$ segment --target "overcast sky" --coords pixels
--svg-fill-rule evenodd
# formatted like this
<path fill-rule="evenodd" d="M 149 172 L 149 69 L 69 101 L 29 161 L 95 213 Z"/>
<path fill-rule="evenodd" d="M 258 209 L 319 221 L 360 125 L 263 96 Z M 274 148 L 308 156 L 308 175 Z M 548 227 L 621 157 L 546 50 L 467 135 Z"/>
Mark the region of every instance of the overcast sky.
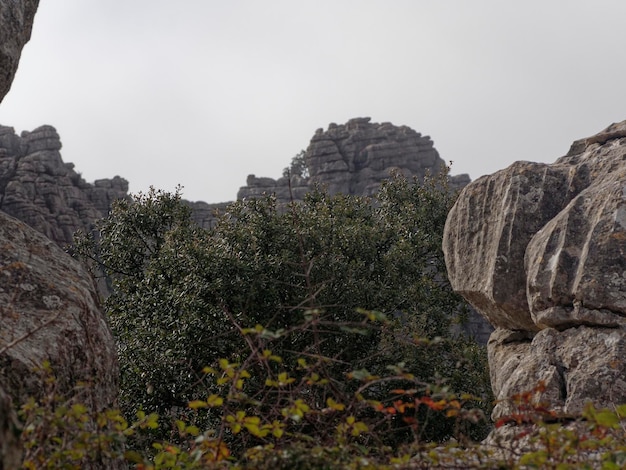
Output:
<path fill-rule="evenodd" d="M 370 116 L 374 122 L 389 121 L 431 136 L 443 160 L 453 161 L 453 174 L 468 173 L 473 179 L 505 167 L 517 160 L 552 162 L 567 151 L 572 141 L 595 133 L 612 123 L 626 119 L 626 2 L 622 0 L 432 0 L 41 0 L 30 42 L 26 45 L 13 87 L 0 106 L 0 124 L 12 126 L 19 132 L 50 123 L 61 133 L 63 160 L 73 163 L 88 181 L 118 175 L 128 178 L 132 192 L 154 187 L 170 190 L 181 183 L 185 199 L 213 202 L 233 200 L 248 175 L 278 177 L 296 153 L 306 148 L 316 129 L 357 117 Z"/>

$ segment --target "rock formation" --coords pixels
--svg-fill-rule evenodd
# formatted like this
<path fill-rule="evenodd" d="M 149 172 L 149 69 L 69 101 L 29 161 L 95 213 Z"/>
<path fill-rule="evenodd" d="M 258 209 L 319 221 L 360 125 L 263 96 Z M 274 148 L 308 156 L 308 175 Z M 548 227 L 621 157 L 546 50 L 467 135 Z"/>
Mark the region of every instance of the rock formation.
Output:
<path fill-rule="evenodd" d="M 61 245 L 70 244 L 76 230 L 92 231 L 95 221 L 108 214 L 113 200 L 128 197 L 128 182 L 119 176 L 88 183 L 75 171 L 73 163 L 64 163 L 60 153 L 61 141 L 53 126 L 45 125 L 30 132 L 24 131 L 19 137 L 11 127 L 0 126 L 0 210 L 21 220 Z M 425 137 L 405 126 L 396 127 L 388 123 L 370 123 L 370 118 L 356 118 L 343 125 L 331 124 L 327 132 L 318 129 L 306 152 L 306 161 L 309 168 L 309 177 L 294 175 L 277 179 L 248 175 L 246 186 L 240 188 L 237 198 L 257 197 L 263 194 L 275 194 L 279 203 L 302 199 L 313 183 L 327 188 L 330 193 L 340 193 L 364 196 L 373 194 L 394 169 L 409 177 L 423 178 L 427 172 L 436 174 L 444 164 L 429 137 Z M 215 211 L 223 212 L 229 203 L 209 204 L 200 201 L 188 203 L 193 210 L 194 218 L 201 227 L 209 228 L 216 223 Z M 451 176 L 451 186 L 459 188 L 470 182 L 469 175 Z"/>
<path fill-rule="evenodd" d="M 16 400 L 31 395 L 38 395 L 44 389 L 40 377 L 32 371 L 48 360 L 56 373 L 58 393 L 71 392 L 76 383 L 83 381 L 94 384 L 90 389 L 81 392 L 87 399 L 85 403 L 99 409 L 116 403 L 118 376 L 116 346 L 109 328 L 98 304 L 98 298 L 93 281 L 82 265 L 70 257 L 55 243 L 18 220 L 0 212 L 0 313 L 2 325 L 0 336 L 0 385 Z"/>
<path fill-rule="evenodd" d="M 363 196 L 369 196 L 375 193 L 383 180 L 387 179 L 394 170 L 402 173 L 408 178 L 416 177 L 421 180 L 428 173 L 437 174 L 445 164 L 434 147 L 430 137 L 421 135 L 407 126 L 395 126 L 390 123 L 373 123 L 367 118 L 353 118 L 343 125 L 331 123 L 326 131 L 318 129 L 313 137 L 305 154 L 308 176 L 294 175 L 289 180 L 286 176 L 275 180 L 271 178 L 259 178 L 254 175 L 248 175 L 247 186 L 241 187 L 236 198 L 256 197 L 264 193 L 275 194 L 279 203 L 289 202 L 292 196 L 295 201 L 301 200 L 311 185 L 318 184 L 326 188 L 330 194 L 340 193 Z M 451 183 L 458 188 L 470 182 L 469 175 L 460 175 L 452 178 Z"/>
<path fill-rule="evenodd" d="M 626 121 L 611 126 L 595 136 L 574 142 L 568 154 L 552 164 L 518 162 L 492 175 L 483 177 L 465 187 L 448 217 L 444 237 L 444 249 L 449 276 L 454 289 L 461 294 L 497 328 L 491 336 L 488 346 L 492 388 L 498 401 L 492 417 L 498 419 L 513 410 L 506 398 L 544 383 L 546 389 L 535 397 L 538 402 L 546 402 L 552 410 L 569 417 L 579 416 L 586 402 L 591 401 L 599 408 L 626 402 L 626 232 Z"/>
<path fill-rule="evenodd" d="M 107 214 L 114 199 L 128 197 L 128 182 L 120 177 L 98 180 L 92 184 L 85 182 L 71 163 L 64 163 L 60 154 L 61 142 L 56 130 L 51 126 L 46 125 L 18 136 L 11 127 L 0 126 L 0 210 L 25 222 L 61 245 L 70 244 L 75 230 L 92 230 L 94 222 Z M 434 175 L 444 165 L 431 140 L 405 126 L 397 127 L 387 123 L 380 124 L 370 123 L 368 118 L 356 118 L 343 125 L 331 124 L 327 132 L 318 129 L 305 154 L 310 176 L 292 175 L 289 181 L 286 177 L 276 179 L 249 175 L 245 186 L 238 191 L 238 199 L 259 196 L 263 194 L 275 194 L 279 203 L 288 203 L 292 198 L 299 202 L 314 183 L 326 187 L 330 193 L 344 193 L 356 195 L 372 195 L 393 170 L 400 171 L 408 177 L 423 178 L 427 171 Z M 223 212 L 229 203 L 211 204 L 200 202 L 188 202 L 199 225 L 206 228 L 216 224 L 215 211 Z M 470 182 L 467 174 L 451 177 L 452 186 L 461 187 Z"/>
<path fill-rule="evenodd" d="M 118 369 L 116 344 L 103 314 L 100 310 L 95 286 L 86 270 L 55 243 L 18 220 L 0 211 L 0 321 L 2 325 L 0 336 L 0 437 L 5 468 L 17 468 L 14 460 L 19 453 L 17 442 L 11 447 L 4 439 L 16 422 L 9 414 L 4 413 L 10 403 L 23 404 L 28 396 L 39 399 L 48 392 L 47 377 L 34 371 L 48 361 L 55 378 L 54 393 L 69 399 L 75 396 L 89 409 L 98 411 L 115 406 L 118 392 Z M 102 462 L 102 468 L 114 468 L 116 462 Z"/>
<path fill-rule="evenodd" d="M 128 197 L 128 182 L 120 177 L 98 180 L 91 184 L 85 182 L 71 163 L 64 163 L 60 154 L 61 144 L 59 136 L 52 126 L 42 126 L 31 132 L 23 132 L 21 137 L 16 135 L 13 128 L 0 126 L 0 210 L 21 220 L 61 245 L 71 244 L 73 235 L 78 230 L 91 231 L 95 221 L 107 215 L 114 199 Z"/>
<path fill-rule="evenodd" d="M 10 88 L 17 69 L 22 50 L 25 44 L 29 41 L 33 24 L 34 16 L 38 6 L 39 0 L 0 0 L 0 101 L 6 95 Z"/>

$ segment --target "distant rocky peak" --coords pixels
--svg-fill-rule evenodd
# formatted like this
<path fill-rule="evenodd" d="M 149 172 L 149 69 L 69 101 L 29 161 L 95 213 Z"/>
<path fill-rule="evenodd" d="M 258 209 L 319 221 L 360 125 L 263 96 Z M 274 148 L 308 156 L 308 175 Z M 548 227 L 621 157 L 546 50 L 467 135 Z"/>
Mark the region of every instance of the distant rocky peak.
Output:
<path fill-rule="evenodd" d="M 435 149 L 431 139 L 406 126 L 396 126 L 388 122 L 375 123 L 366 117 L 352 119 L 341 125 L 331 123 L 326 131 L 318 128 L 303 155 L 308 171 L 289 175 L 276 179 L 249 175 L 245 186 L 238 191 L 238 199 L 274 194 L 280 204 L 303 199 L 312 184 L 320 184 L 332 194 L 371 195 L 377 191 L 382 181 L 397 170 L 409 178 L 423 179 L 427 173 L 437 174 L 445 164 Z M 106 215 L 115 199 L 128 197 L 128 182 L 119 176 L 87 183 L 75 169 L 73 163 L 64 163 L 60 152 L 62 144 L 56 129 L 47 124 L 28 132 L 24 130 L 19 137 L 12 127 L 0 126 L 0 210 L 20 219 L 61 245 L 71 243 L 76 230 L 91 230 L 96 220 Z M 200 202 L 189 202 L 195 221 L 206 229 L 216 223 L 215 210 L 223 212 L 229 203 L 211 204 Z M 450 178 L 453 187 L 461 187 L 470 182 L 468 174 Z"/>
<path fill-rule="evenodd" d="M 60 151 L 62 147 L 60 138 L 55 128 L 47 124 L 29 132 L 22 132 L 21 136 L 17 135 L 12 127 L 0 126 L 0 210 L 21 220 L 61 245 L 72 243 L 74 231 L 80 230 L 91 230 L 96 220 L 106 215 L 115 199 L 128 197 L 128 182 L 120 177 L 98 180 L 92 184 L 88 183 L 75 171 L 73 163 L 64 163 Z"/>
<path fill-rule="evenodd" d="M 330 123 L 326 132 L 321 128 L 316 131 L 305 153 L 305 159 L 309 174 L 309 178 L 302 178 L 297 175 L 277 179 L 248 176 L 247 185 L 239 189 L 238 199 L 258 196 L 264 193 L 275 194 L 279 202 L 286 202 L 291 199 L 300 200 L 312 184 L 320 184 L 332 194 L 371 195 L 377 191 L 382 181 L 388 178 L 393 171 L 398 171 L 409 178 L 415 177 L 422 180 L 427 173 L 436 174 L 444 167 L 445 163 L 439 156 L 429 136 L 424 136 L 407 126 L 396 126 L 388 122 L 372 123 L 369 117 L 354 118 L 343 124 Z M 450 180 L 454 186 L 461 187 L 470 182 L 469 175 L 461 175 Z"/>

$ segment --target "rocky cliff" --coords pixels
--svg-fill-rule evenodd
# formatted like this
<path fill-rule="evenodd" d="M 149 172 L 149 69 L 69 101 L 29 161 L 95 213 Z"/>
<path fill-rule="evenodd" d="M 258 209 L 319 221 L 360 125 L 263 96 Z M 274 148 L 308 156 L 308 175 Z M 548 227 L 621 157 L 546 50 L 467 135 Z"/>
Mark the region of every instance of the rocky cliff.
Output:
<path fill-rule="evenodd" d="M 50 126 L 42 126 L 31 132 L 23 132 L 21 136 L 16 135 L 13 128 L 0 126 L 0 210 L 21 220 L 60 245 L 70 244 L 74 233 L 78 230 L 91 230 L 95 221 L 107 214 L 113 200 L 128 197 L 128 182 L 120 177 L 98 180 L 91 184 L 84 181 L 72 163 L 64 163 L 60 154 L 61 142 L 56 130 Z"/>
<path fill-rule="evenodd" d="M 531 389 L 542 381 L 546 389 L 534 397 L 537 402 L 546 401 L 554 412 L 569 417 L 579 416 L 587 400 L 603 407 L 626 402 L 626 214 L 626 121 L 612 126 L 591 137 L 574 142 L 568 154 L 551 164 L 518 162 L 503 170 L 472 182 L 464 189 L 448 217 L 444 237 L 444 253 L 452 286 L 483 314 L 496 329 L 488 344 L 492 387 L 498 401 L 493 413 L 495 419 L 507 414 L 513 410 L 506 397 Z"/>
<path fill-rule="evenodd" d="M 246 186 L 240 188 L 237 198 L 255 197 L 265 193 L 275 194 L 279 202 L 289 202 L 292 196 L 294 200 L 301 200 L 311 185 L 318 184 L 326 188 L 330 194 L 340 193 L 363 196 L 369 196 L 375 193 L 384 179 L 389 178 L 391 172 L 397 171 L 409 178 L 416 177 L 421 180 L 428 173 L 437 174 L 445 164 L 436 150 L 430 137 L 421 134 L 406 126 L 395 126 L 390 123 L 372 123 L 370 117 L 350 119 L 346 124 L 339 125 L 331 123 L 326 131 L 320 128 L 315 133 L 304 155 L 307 169 L 306 175 L 293 175 L 289 178 L 285 176 L 276 180 L 271 178 L 260 178 L 249 174 Z M 459 175 L 451 179 L 452 184 L 457 187 L 465 186 L 470 180 L 468 175 Z"/>
<path fill-rule="evenodd" d="M 23 47 L 28 42 L 30 38 L 35 14 L 38 6 L 39 0 L 0 0 L 0 102 L 9 90 L 16 72 Z"/>

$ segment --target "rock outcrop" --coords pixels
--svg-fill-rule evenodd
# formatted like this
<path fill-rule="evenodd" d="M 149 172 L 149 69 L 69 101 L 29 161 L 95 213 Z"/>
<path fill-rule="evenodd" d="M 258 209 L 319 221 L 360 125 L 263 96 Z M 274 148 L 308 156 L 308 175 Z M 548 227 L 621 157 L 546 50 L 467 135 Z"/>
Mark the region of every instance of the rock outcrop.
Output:
<path fill-rule="evenodd" d="M 56 130 L 51 126 L 42 126 L 31 132 L 23 132 L 21 137 L 15 134 L 13 128 L 0 126 L 0 210 L 21 220 L 60 245 L 72 243 L 73 234 L 78 230 L 91 231 L 96 220 L 107 215 L 112 203 L 115 199 L 128 197 L 128 182 L 120 177 L 98 180 L 91 184 L 84 181 L 71 163 L 64 163 L 60 154 L 61 142 Z"/>
<path fill-rule="evenodd" d="M 19 137 L 11 127 L 0 126 L 0 210 L 21 220 L 61 245 L 70 244 L 76 230 L 91 231 L 96 221 L 107 214 L 113 200 L 128 197 L 128 182 L 119 176 L 88 183 L 75 171 L 73 163 L 64 163 L 60 154 L 61 142 L 58 134 L 52 126 L 44 125 L 30 132 L 24 131 Z M 356 118 L 343 125 L 331 124 L 325 133 L 320 128 L 312 139 L 305 156 L 309 172 L 308 176 L 294 175 L 277 179 L 248 175 L 246 186 L 239 189 L 238 199 L 274 194 L 280 204 L 301 200 L 314 183 L 327 188 L 329 192 L 365 196 L 373 194 L 391 172 L 398 171 L 410 178 L 422 179 L 427 173 L 436 174 L 444 165 L 429 137 L 422 136 L 408 127 L 371 123 L 369 118 Z M 200 201 L 188 203 L 193 210 L 193 217 L 201 227 L 208 228 L 216 223 L 215 211 L 223 213 L 229 203 L 209 204 Z M 470 180 L 468 175 L 451 176 L 451 185 L 456 188 L 464 187 Z"/>
<path fill-rule="evenodd" d="M 0 102 L 9 90 L 16 72 L 23 47 L 28 42 L 30 38 L 35 14 L 38 6 L 39 0 L 0 0 Z"/>
<path fill-rule="evenodd" d="M 454 289 L 460 293 L 496 327 L 488 346 L 492 387 L 498 401 L 492 416 L 497 419 L 512 411 L 506 398 L 544 383 L 546 389 L 534 398 L 547 403 L 553 411 L 568 417 L 579 417 L 586 402 L 590 401 L 601 408 L 626 401 L 626 121 L 611 126 L 593 137 L 574 142 L 568 154 L 552 164 L 518 162 L 503 170 L 472 182 L 464 189 L 448 217 L 444 237 L 444 249 L 449 276 Z"/>
<path fill-rule="evenodd" d="M 0 337 L 0 408 L 6 410 L 6 399 L 9 395 L 13 403 L 23 403 L 28 396 L 39 398 L 46 392 L 46 377 L 33 371 L 48 361 L 55 376 L 55 393 L 68 398 L 76 396 L 90 409 L 99 411 L 116 405 L 118 389 L 118 370 L 116 345 L 108 325 L 98 303 L 98 296 L 90 276 L 82 266 L 68 255 L 55 243 L 18 220 L 0 212 L 0 319 L 2 326 Z M 14 459 L 19 452 L 15 447 L 2 448 L 5 468 L 17 468 L 6 459 Z M 0 433 L 9 434 L 15 422 L 10 415 L 0 416 Z M 110 468 L 111 462 L 103 462 L 103 468 Z"/>
<path fill-rule="evenodd" d="M 330 194 L 338 193 L 362 196 L 370 196 L 376 192 L 383 180 L 387 179 L 393 171 L 397 171 L 409 178 L 415 177 L 422 180 L 427 173 L 437 174 L 445 164 L 434 147 L 431 139 L 406 126 L 395 126 L 390 123 L 371 123 L 369 118 L 353 118 L 343 125 L 331 123 L 326 131 L 320 128 L 315 133 L 305 153 L 305 160 L 308 171 L 306 176 L 294 175 L 277 179 L 248 176 L 247 185 L 239 189 L 237 199 L 256 197 L 264 193 L 275 194 L 279 203 L 285 203 L 292 200 L 300 201 L 312 185 L 317 184 L 326 188 Z M 459 175 L 451 179 L 452 185 L 459 188 L 470 182 L 469 175 Z"/>

